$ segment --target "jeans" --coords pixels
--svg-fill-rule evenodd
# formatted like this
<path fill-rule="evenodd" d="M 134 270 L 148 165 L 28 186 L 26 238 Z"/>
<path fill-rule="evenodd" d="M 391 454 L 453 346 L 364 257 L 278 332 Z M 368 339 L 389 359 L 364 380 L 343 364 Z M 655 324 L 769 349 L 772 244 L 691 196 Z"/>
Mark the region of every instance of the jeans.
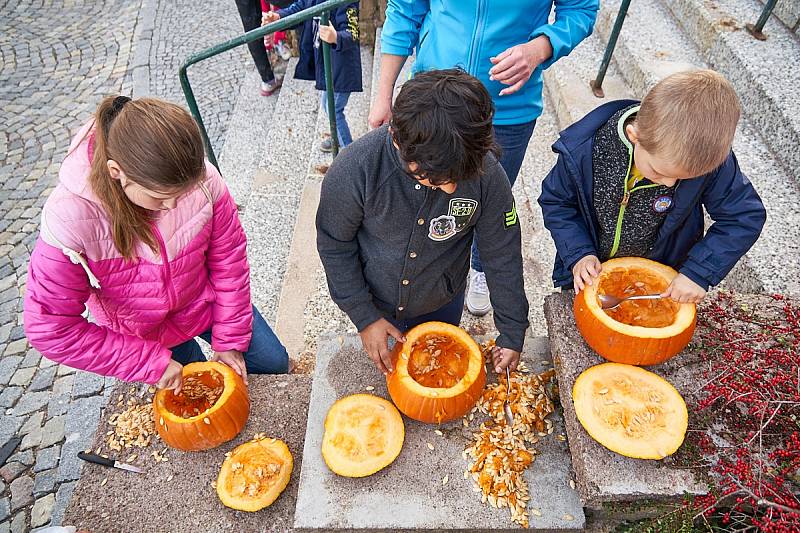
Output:
<path fill-rule="evenodd" d="M 275 79 L 264 43 L 262 38 L 248 43 L 247 45 L 263 82 L 266 83 Z M 235 0 L 245 32 L 261 27 L 261 5 L 259 0 Z"/>
<path fill-rule="evenodd" d="M 334 100 L 336 124 L 339 142 L 339 147 L 344 147 L 352 143 L 352 138 L 350 130 L 345 117 L 344 110 L 348 102 L 350 96 L 350 92 L 342 93 L 334 91 Z M 321 105 L 327 116 L 328 108 L 326 95 L 326 91 L 320 91 L 321 97 Z"/>
<path fill-rule="evenodd" d="M 494 125 L 494 131 L 495 139 L 502 149 L 500 163 L 506 173 L 512 188 L 518 175 L 531 137 L 535 126 L 536 120 L 526 123 L 511 125 Z M 472 270 L 483 272 L 483 270 L 475 238 L 474 237 L 471 252 L 472 256 L 471 261 Z"/>
<path fill-rule="evenodd" d="M 404 333 L 419 324 L 430 321 L 436 321 L 445 322 L 453 325 L 458 326 L 460 322 L 464 305 L 465 294 L 463 291 L 455 296 L 451 302 L 432 312 L 422 315 L 416 317 L 399 320 L 389 317 L 386 319 L 398 329 Z"/>
<path fill-rule="evenodd" d="M 285 348 L 261 315 L 255 306 L 253 306 L 253 328 L 251 341 L 247 350 L 243 354 L 248 374 L 279 374 L 288 372 L 288 354 Z M 172 359 L 184 365 L 193 362 L 207 361 L 196 339 L 191 339 L 171 349 L 172 351 Z M 212 330 L 210 329 L 198 336 L 210 345 L 212 337 Z"/>

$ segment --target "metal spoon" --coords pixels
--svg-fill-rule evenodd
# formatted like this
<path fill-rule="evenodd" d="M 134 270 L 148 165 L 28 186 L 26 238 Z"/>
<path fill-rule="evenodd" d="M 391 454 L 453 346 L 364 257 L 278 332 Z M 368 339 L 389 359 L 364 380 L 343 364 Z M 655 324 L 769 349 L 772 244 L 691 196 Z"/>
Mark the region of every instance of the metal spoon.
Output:
<path fill-rule="evenodd" d="M 511 383 L 510 372 L 509 367 L 506 367 L 507 383 L 507 393 L 505 401 L 503 406 L 505 418 L 510 428 L 514 426 L 514 421 L 513 414 L 509 403 L 509 399 L 511 392 Z"/>
<path fill-rule="evenodd" d="M 597 295 L 598 296 L 602 309 L 606 310 L 618 307 L 622 302 L 630 300 L 647 300 L 660 299 L 662 295 L 658 294 L 638 295 L 621 298 L 612 295 L 604 294 Z"/>

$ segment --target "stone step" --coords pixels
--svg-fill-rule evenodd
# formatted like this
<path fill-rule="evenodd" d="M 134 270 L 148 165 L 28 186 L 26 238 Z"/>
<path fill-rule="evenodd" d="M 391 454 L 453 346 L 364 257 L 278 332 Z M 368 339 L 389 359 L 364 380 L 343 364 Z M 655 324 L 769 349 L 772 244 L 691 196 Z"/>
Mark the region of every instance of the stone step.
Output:
<path fill-rule="evenodd" d="M 777 18 L 790 30 L 791 30 L 796 36 L 800 27 L 800 0 L 784 0 L 777 3 L 774 8 L 773 16 Z M 767 3 L 768 0 L 759 0 L 762 6 Z"/>
<path fill-rule="evenodd" d="M 317 365 L 313 379 L 294 525 L 297 530 L 352 531 L 439 531 L 443 530 L 474 531 L 516 530 L 507 509 L 492 509 L 472 489 L 472 481 L 462 477 L 468 463 L 461 457 L 480 421 L 476 418 L 469 429 L 464 428 L 460 419 L 437 426 L 420 423 L 404 417 L 405 439 L 401 453 L 391 465 L 372 476 L 354 479 L 339 477 L 327 468 L 320 453 L 324 419 L 329 408 L 336 400 L 346 395 L 365 392 L 388 398 L 385 380 L 364 353 L 357 334 L 325 338 L 317 353 Z M 535 445 L 540 454 L 525 475 L 531 491 L 530 507 L 539 510 L 542 516 L 530 514 L 530 529 L 534 531 L 579 531 L 585 527 L 585 518 L 578 494 L 570 486 L 571 471 L 567 445 L 556 437 L 564 432 L 563 419 L 557 414 L 553 414 L 554 432 Z M 522 356 L 532 370 L 541 371 L 550 355 L 545 338 L 529 338 Z M 449 481 L 446 485 L 441 482 L 446 475 Z"/>
<path fill-rule="evenodd" d="M 757 127 L 745 115 L 740 122 L 734 144 L 734 150 L 743 172 L 750 178 L 767 208 L 768 219 L 760 239 L 725 281 L 729 287 L 745 292 L 780 292 L 788 294 L 800 294 L 800 264 L 785 259 L 799 256 L 800 250 L 800 189 L 795 177 L 785 172 L 759 134 Z M 657 0 L 639 0 L 631 8 L 619 38 L 613 61 L 624 76 L 625 91 L 617 81 L 612 83 L 618 96 L 628 93 L 640 99 L 660 79 L 678 70 L 689 68 L 707 68 L 707 64 L 671 16 Z M 584 109 L 572 108 L 573 121 L 604 101 L 585 98 L 585 84 L 594 77 L 604 47 L 619 6 L 619 0 L 610 0 L 601 7 L 594 34 L 571 55 L 550 68 L 556 72 L 547 75 L 548 85 L 554 95 L 572 91 L 562 80 L 580 78 L 581 82 L 575 85 L 578 95 L 564 96 L 574 103 L 583 102 Z M 596 44 L 592 57 L 580 50 L 593 40 Z"/>
<path fill-rule="evenodd" d="M 756 0 L 716 0 L 712 3 L 702 0 L 660 0 L 662 4 L 675 18 L 712 68 L 726 76 L 736 88 L 746 115 L 758 129 L 767 145 L 795 179 L 800 181 L 800 111 L 797 104 L 800 94 L 800 40 L 775 17 L 769 19 L 763 31 L 768 37 L 766 41 L 759 41 L 745 30 L 745 23 L 755 24 L 764 6 Z M 794 19 L 800 19 L 800 13 Z"/>

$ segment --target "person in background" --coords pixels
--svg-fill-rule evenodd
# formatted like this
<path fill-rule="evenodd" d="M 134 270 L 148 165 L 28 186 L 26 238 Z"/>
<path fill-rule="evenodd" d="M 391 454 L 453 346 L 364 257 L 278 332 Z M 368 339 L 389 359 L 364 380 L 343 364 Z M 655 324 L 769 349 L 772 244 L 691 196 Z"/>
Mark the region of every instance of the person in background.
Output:
<path fill-rule="evenodd" d="M 262 41 L 256 40 L 248 43 L 248 47 L 262 81 L 260 91 L 261 96 L 269 96 L 279 89 L 282 83 L 281 79 L 276 77 L 272 69 L 267 51 Z M 261 26 L 262 14 L 260 0 L 235 0 L 245 33 Z"/>

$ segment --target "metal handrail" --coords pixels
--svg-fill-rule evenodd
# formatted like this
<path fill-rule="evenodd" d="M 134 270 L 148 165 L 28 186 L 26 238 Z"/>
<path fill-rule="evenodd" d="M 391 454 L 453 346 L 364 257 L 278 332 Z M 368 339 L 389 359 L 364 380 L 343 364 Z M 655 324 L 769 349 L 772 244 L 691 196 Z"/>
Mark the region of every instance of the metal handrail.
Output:
<path fill-rule="evenodd" d="M 590 86 L 595 96 L 599 98 L 604 98 L 604 92 L 602 88 L 602 84 L 613 54 L 618 38 L 620 32 L 630 4 L 631 0 L 623 0 L 614 23 L 601 63 L 598 73 L 595 79 L 590 81 Z"/>
<path fill-rule="evenodd" d="M 321 15 L 321 23 L 327 24 L 330 10 L 351 3 L 353 0 L 328 0 L 323 3 L 245 33 L 237 37 L 211 47 L 190 56 L 179 69 L 180 83 L 190 111 L 197 122 L 201 132 L 210 162 L 219 168 L 218 164 L 199 110 L 195 96 L 188 78 L 187 70 L 189 66 L 210 58 L 237 47 L 262 38 L 266 35 L 293 27 L 313 17 Z M 334 90 L 331 65 L 330 44 L 322 41 L 329 121 L 331 125 L 331 131 L 334 157 L 338 152 L 338 139 L 336 124 L 333 94 Z"/>

